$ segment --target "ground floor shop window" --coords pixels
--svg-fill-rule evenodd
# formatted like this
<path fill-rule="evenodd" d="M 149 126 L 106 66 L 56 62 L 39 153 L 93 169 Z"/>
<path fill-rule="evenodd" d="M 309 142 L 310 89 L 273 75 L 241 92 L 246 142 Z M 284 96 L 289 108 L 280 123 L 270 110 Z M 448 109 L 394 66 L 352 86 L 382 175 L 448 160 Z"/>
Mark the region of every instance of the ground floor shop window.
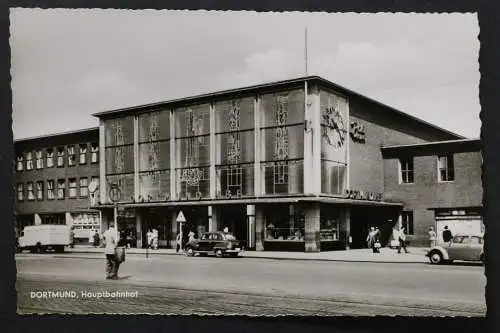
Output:
<path fill-rule="evenodd" d="M 294 207 L 286 205 L 285 207 L 281 206 L 282 207 L 276 206 L 274 210 L 266 212 L 265 225 L 265 241 L 304 241 L 305 233 L 305 218 L 303 214 L 294 211 Z"/>
<path fill-rule="evenodd" d="M 60 213 L 62 214 L 40 214 L 41 224 L 62 225 L 66 225 L 66 218 L 64 213 Z"/>
<path fill-rule="evenodd" d="M 340 215 L 340 210 L 332 208 L 322 207 L 320 217 L 320 241 L 335 241 L 339 240 Z"/>

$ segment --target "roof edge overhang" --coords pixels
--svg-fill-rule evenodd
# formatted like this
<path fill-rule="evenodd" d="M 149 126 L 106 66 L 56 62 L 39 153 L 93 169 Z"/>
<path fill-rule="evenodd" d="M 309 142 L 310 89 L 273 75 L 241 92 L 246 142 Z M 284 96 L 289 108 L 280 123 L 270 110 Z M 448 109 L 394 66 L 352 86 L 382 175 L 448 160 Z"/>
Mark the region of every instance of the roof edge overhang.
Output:
<path fill-rule="evenodd" d="M 228 199 L 196 200 L 164 201 L 166 202 L 153 202 L 135 203 L 131 202 L 117 203 L 118 207 L 129 208 L 152 208 L 157 207 L 198 206 L 221 205 L 252 205 L 257 204 L 262 205 L 267 204 L 290 203 L 318 203 L 335 204 L 347 206 L 368 206 L 391 207 L 403 207 L 402 203 L 379 201 L 359 200 L 336 197 L 313 197 L 302 196 L 298 197 L 260 198 Z M 115 204 L 106 204 L 94 207 L 96 209 L 110 209 L 115 207 Z"/>

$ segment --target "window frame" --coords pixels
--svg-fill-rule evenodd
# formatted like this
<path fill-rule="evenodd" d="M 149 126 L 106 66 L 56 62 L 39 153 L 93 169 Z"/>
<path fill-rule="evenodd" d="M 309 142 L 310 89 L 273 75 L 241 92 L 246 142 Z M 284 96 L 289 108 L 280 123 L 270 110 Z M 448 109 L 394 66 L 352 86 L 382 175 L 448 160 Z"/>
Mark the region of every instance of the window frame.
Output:
<path fill-rule="evenodd" d="M 76 199 L 78 196 L 78 179 L 76 178 L 70 178 L 67 180 L 68 186 L 68 198 L 71 199 Z M 73 193 L 74 190 L 74 195 Z"/>
<path fill-rule="evenodd" d="M 438 182 L 441 183 L 454 182 L 455 180 L 455 171 L 454 158 L 454 154 L 447 154 L 445 155 L 438 155 L 437 158 L 437 172 Z M 444 168 L 441 167 L 441 159 L 444 159 L 442 158 L 446 159 Z M 447 179 L 443 179 L 443 175 L 442 172 L 444 171 L 446 177 L 445 178 Z"/>
<path fill-rule="evenodd" d="M 59 168 L 64 168 L 65 166 L 65 147 L 61 146 L 56 148 L 56 167 Z"/>
<path fill-rule="evenodd" d="M 24 195 L 24 184 L 22 183 L 17 183 L 16 190 L 17 196 L 17 200 L 21 202 L 23 202 L 25 200 Z"/>
<path fill-rule="evenodd" d="M 55 200 L 56 198 L 55 185 L 56 183 L 54 179 L 51 179 L 47 180 L 47 200 Z M 48 186 L 51 184 L 52 184 L 52 186 Z M 49 194 L 53 193 L 52 194 L 52 195 Z"/>
<path fill-rule="evenodd" d="M 398 174 L 399 184 L 415 184 L 415 174 L 414 157 L 412 156 L 408 156 L 404 157 L 399 157 L 398 160 L 399 171 Z M 406 164 L 408 164 L 407 168 L 406 169 Z M 411 177 L 411 182 L 410 180 Z"/>
<path fill-rule="evenodd" d="M 46 167 L 48 168 L 52 168 L 57 164 L 55 163 L 54 162 L 54 148 L 46 148 L 45 151 Z M 49 162 L 50 160 L 50 164 L 49 166 Z"/>
<path fill-rule="evenodd" d="M 26 170 L 28 171 L 32 171 L 34 166 L 33 163 L 33 152 L 29 151 L 27 152 L 26 153 Z"/>
<path fill-rule="evenodd" d="M 28 183 L 27 181 L 27 200 L 29 201 L 33 201 L 35 200 L 34 187 L 34 183 L 33 181 L 29 181 Z"/>
<path fill-rule="evenodd" d="M 39 149 L 35 151 L 35 166 L 37 170 L 40 170 L 44 168 L 44 161 L 43 150 L 41 149 Z"/>
<path fill-rule="evenodd" d="M 42 181 L 38 181 L 35 183 L 36 191 L 36 198 L 39 202 L 40 201 L 44 200 L 44 182 Z M 41 185 L 41 187 L 38 186 Z"/>
<path fill-rule="evenodd" d="M 78 159 L 78 163 L 79 165 L 83 165 L 87 164 L 88 145 L 86 144 L 79 144 L 78 147 L 78 154 L 79 158 Z M 83 158 L 83 163 L 82 161 Z"/>
<path fill-rule="evenodd" d="M 78 179 L 79 195 L 80 198 L 87 198 L 89 195 L 88 187 L 89 185 L 89 178 L 87 177 L 82 177 Z M 82 182 L 84 179 L 86 184 L 82 187 Z M 85 190 L 85 194 L 82 194 L 82 190 L 84 189 Z"/>
<path fill-rule="evenodd" d="M 90 163 L 93 164 L 99 163 L 99 153 L 100 149 L 99 145 L 100 144 L 95 142 L 90 144 L 90 150 L 91 154 Z M 95 159 L 94 161 L 94 157 L 95 155 Z"/>
<path fill-rule="evenodd" d="M 58 179 L 57 182 L 57 195 L 56 193 L 57 200 L 64 200 L 66 197 L 66 179 Z M 62 190 L 62 196 L 59 195 L 59 191 Z M 62 184 L 64 186 L 59 186 Z M 60 182 L 63 181 L 62 183 Z"/>
<path fill-rule="evenodd" d="M 67 157 L 67 163 L 68 167 L 72 167 L 77 166 L 75 145 L 68 145 L 66 149 Z"/>
<path fill-rule="evenodd" d="M 24 154 L 20 154 L 16 156 L 16 171 L 18 171 L 19 172 L 24 170 Z"/>

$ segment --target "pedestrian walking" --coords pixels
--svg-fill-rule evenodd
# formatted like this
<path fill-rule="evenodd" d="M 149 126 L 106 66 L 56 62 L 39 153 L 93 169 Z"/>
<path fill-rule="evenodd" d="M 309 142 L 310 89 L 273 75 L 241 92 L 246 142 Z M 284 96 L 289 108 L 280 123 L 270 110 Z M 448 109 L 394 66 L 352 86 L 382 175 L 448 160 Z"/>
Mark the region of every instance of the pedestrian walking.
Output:
<path fill-rule="evenodd" d="M 116 248 L 119 240 L 117 238 L 118 236 L 113 223 L 110 223 L 108 230 L 104 234 L 105 247 L 106 261 L 106 279 L 118 279 L 118 271 L 120 263 L 116 255 Z"/>
<path fill-rule="evenodd" d="M 93 236 L 93 245 L 94 247 L 98 247 L 100 244 L 100 237 L 98 231 L 96 230 Z"/>
<path fill-rule="evenodd" d="M 406 236 L 404 231 L 405 231 L 404 227 L 401 227 L 399 231 L 398 240 L 399 240 L 398 253 L 399 255 L 401 252 L 402 247 L 407 255 L 408 252 L 409 253 L 406 246 Z"/>
<path fill-rule="evenodd" d="M 368 234 L 366 240 L 367 244 L 367 248 L 371 248 L 373 249 L 374 240 L 373 236 L 374 236 L 375 229 L 374 227 L 370 227 L 368 231 Z"/>
<path fill-rule="evenodd" d="M 152 248 L 153 238 L 153 233 L 151 229 L 149 229 L 146 235 L 147 237 L 147 246 L 148 248 Z"/>
<path fill-rule="evenodd" d="M 181 236 L 180 232 L 179 231 L 176 236 L 176 253 L 178 253 L 181 247 L 181 241 L 182 243 Z"/>
<path fill-rule="evenodd" d="M 70 229 L 70 248 L 74 248 L 74 238 L 75 234 L 74 231 L 74 227 L 73 225 Z"/>
<path fill-rule="evenodd" d="M 428 232 L 429 236 L 430 248 L 436 246 L 436 232 L 435 232 L 433 227 L 430 227 Z"/>
<path fill-rule="evenodd" d="M 152 247 L 155 251 L 158 247 L 158 231 L 155 227 L 152 231 Z"/>
<path fill-rule="evenodd" d="M 446 225 L 442 233 L 442 238 L 445 243 L 447 243 L 451 242 L 452 238 L 452 234 L 451 230 L 449 230 L 447 225 Z"/>
<path fill-rule="evenodd" d="M 378 227 L 376 227 L 374 233 L 373 238 L 373 249 L 372 249 L 374 253 L 380 253 L 381 244 L 380 240 L 381 236 L 381 233 Z"/>
<path fill-rule="evenodd" d="M 195 238 L 195 233 L 191 230 L 188 235 L 188 242 L 192 242 Z"/>

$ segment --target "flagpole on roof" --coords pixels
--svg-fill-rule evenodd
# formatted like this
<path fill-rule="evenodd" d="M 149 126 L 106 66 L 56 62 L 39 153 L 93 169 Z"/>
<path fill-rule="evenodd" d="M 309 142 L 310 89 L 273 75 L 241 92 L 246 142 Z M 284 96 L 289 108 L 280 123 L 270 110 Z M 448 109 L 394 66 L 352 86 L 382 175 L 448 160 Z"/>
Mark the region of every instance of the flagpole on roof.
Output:
<path fill-rule="evenodd" d="M 304 48 L 305 52 L 304 57 L 305 55 L 305 76 L 309 75 L 308 74 L 308 51 L 307 28 L 307 24 L 305 27 L 305 38 L 304 42 L 305 42 Z"/>

